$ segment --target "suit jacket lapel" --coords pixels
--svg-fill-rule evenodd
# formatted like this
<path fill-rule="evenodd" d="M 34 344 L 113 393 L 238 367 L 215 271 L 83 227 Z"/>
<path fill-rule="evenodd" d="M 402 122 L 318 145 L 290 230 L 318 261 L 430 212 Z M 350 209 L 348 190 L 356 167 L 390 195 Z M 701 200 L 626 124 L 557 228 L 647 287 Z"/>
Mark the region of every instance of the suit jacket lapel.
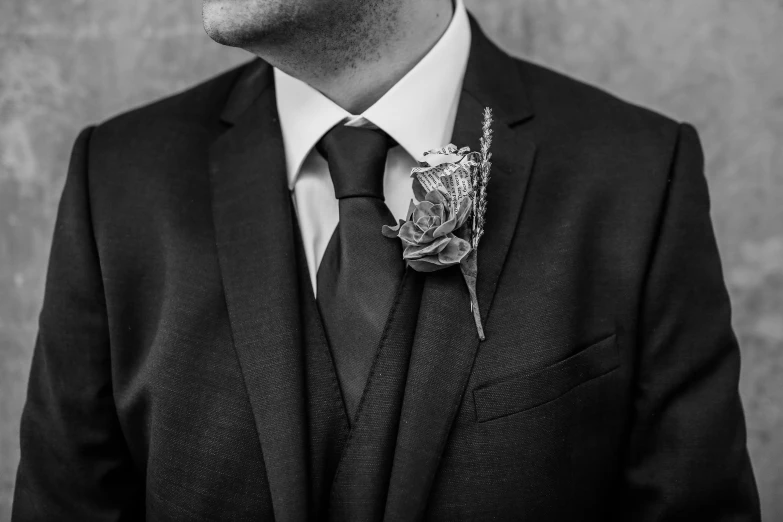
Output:
<path fill-rule="evenodd" d="M 422 519 L 429 494 L 448 435 L 462 398 L 479 344 L 477 333 L 470 311 L 469 293 L 457 267 L 427 275 L 411 359 L 386 507 L 385 520 L 412 521 Z M 487 338 L 491 340 L 493 329 L 503 326 L 492 324 L 489 312 L 506 256 L 516 228 L 535 151 L 534 143 L 518 125 L 532 116 L 527 103 L 517 64 L 488 40 L 471 17 L 472 44 L 452 141 L 459 146 L 469 145 L 472 150 L 478 150 L 483 107 L 492 107 L 495 116 L 492 178 L 488 188 L 488 203 L 486 231 L 478 250 L 478 275 L 477 290 L 481 314 Z"/>
<path fill-rule="evenodd" d="M 287 187 L 282 139 L 277 116 L 271 69 L 260 60 L 249 64 L 228 99 L 221 118 L 232 126 L 214 142 L 210 150 L 214 221 L 219 259 L 235 347 L 248 391 L 263 454 L 276 521 L 304 521 L 307 516 L 308 498 L 306 412 L 297 276 L 290 193 Z"/>

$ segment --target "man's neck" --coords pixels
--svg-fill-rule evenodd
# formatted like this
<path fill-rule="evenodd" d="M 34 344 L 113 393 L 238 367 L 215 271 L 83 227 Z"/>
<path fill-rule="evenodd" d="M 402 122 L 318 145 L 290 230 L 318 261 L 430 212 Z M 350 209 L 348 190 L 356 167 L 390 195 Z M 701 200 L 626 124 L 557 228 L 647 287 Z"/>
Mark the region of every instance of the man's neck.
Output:
<path fill-rule="evenodd" d="M 446 30 L 453 14 L 452 1 L 426 1 L 414 0 L 406 3 L 395 12 L 362 22 L 365 26 L 327 34 L 305 34 L 292 45 L 285 43 L 252 51 L 272 65 L 312 86 L 350 113 L 359 115 L 376 102 L 426 55 Z"/>

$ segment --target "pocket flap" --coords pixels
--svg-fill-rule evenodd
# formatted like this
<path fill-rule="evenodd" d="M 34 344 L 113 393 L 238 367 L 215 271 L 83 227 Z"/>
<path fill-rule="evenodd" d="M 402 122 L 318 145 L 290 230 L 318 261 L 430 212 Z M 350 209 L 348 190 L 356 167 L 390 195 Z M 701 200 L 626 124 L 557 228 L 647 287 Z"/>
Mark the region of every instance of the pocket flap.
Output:
<path fill-rule="evenodd" d="M 498 382 L 482 385 L 473 391 L 477 422 L 483 422 L 526 410 L 553 400 L 579 385 L 609 372 L 619 366 L 619 358 L 616 342 L 616 334 L 612 335 L 591 345 L 566 359 L 544 368 L 527 374 L 513 376 Z"/>

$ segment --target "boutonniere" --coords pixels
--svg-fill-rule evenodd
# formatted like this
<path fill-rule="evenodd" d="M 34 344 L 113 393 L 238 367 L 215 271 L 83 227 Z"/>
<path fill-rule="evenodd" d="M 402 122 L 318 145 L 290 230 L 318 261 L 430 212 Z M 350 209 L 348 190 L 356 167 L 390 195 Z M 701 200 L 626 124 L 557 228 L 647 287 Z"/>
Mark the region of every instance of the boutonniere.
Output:
<path fill-rule="evenodd" d="M 400 220 L 397 226 L 383 226 L 382 233 L 389 238 L 399 238 L 404 246 L 403 257 L 409 267 L 421 272 L 432 272 L 459 264 L 470 294 L 471 310 L 480 340 L 485 340 L 476 293 L 477 267 L 477 248 L 485 230 L 485 217 L 487 205 L 487 186 L 490 178 L 491 158 L 490 147 L 492 139 L 492 110 L 485 108 L 479 152 L 471 152 L 469 147 L 457 148 L 454 144 L 424 153 L 426 160 L 412 170 L 413 190 L 416 201 L 412 200 L 405 220 Z"/>

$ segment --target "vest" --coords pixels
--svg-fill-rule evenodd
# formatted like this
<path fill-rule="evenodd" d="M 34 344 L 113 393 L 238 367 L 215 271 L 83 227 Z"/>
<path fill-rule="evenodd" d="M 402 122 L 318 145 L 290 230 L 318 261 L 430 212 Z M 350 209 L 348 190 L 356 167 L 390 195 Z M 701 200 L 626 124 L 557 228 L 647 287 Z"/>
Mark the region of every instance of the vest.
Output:
<path fill-rule="evenodd" d="M 338 379 L 313 292 L 298 224 L 294 218 L 302 342 L 304 351 L 309 450 L 310 520 L 371 522 L 383 518 L 409 362 L 423 286 L 423 275 L 408 268 L 405 273 L 376 353 L 370 375 L 354 419 L 349 419 L 343 401 Z"/>

